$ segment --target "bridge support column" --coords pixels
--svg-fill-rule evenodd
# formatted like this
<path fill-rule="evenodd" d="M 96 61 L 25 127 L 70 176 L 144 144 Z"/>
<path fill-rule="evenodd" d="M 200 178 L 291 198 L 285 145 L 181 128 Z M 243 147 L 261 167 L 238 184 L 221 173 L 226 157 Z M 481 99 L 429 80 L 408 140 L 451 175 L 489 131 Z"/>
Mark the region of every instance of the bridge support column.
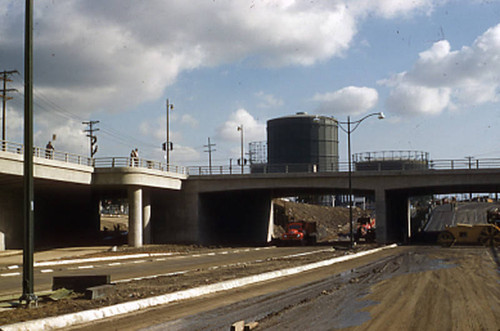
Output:
<path fill-rule="evenodd" d="M 380 243 L 385 243 L 388 241 L 387 224 L 387 213 L 386 194 L 385 190 L 381 189 L 377 189 L 375 192 L 376 221 L 376 241 Z"/>
<path fill-rule="evenodd" d="M 267 241 L 268 243 L 272 241 L 272 237 L 274 230 L 274 205 L 272 201 L 271 199 L 270 204 L 269 222 L 268 227 Z"/>
<path fill-rule="evenodd" d="M 406 243 L 408 243 L 411 241 L 412 233 L 411 214 L 411 203 L 409 198 L 407 198 L 406 201 L 406 212 L 407 210 L 406 216 L 407 226 L 407 230 L 405 235 Z"/>
<path fill-rule="evenodd" d="M 143 211 L 142 206 L 142 189 L 136 186 L 128 187 L 129 214 L 129 224 L 128 241 L 128 245 L 134 247 L 141 247 L 143 244 L 142 238 L 143 239 L 142 229 L 143 225 L 142 214 Z"/>
<path fill-rule="evenodd" d="M 151 244 L 152 242 L 151 231 L 151 201 L 150 194 L 149 190 L 143 190 L 142 200 L 143 208 L 143 232 L 144 230 L 143 236 L 144 244 Z"/>

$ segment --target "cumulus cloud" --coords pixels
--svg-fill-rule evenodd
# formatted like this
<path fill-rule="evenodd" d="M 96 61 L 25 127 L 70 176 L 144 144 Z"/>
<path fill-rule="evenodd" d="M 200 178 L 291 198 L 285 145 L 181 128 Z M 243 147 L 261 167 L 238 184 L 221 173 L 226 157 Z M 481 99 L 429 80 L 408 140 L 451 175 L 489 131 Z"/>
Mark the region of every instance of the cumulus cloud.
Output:
<path fill-rule="evenodd" d="M 40 0 L 35 7 L 35 77 L 37 86 L 44 89 L 47 97 L 57 99 L 58 103 L 80 113 L 91 113 L 96 111 L 117 112 L 160 97 L 166 87 L 173 83 L 181 72 L 201 67 L 212 66 L 248 59 L 264 66 L 310 65 L 343 54 L 349 47 L 356 33 L 357 18 L 371 12 L 384 16 L 391 16 L 431 8 L 431 0 L 406 1 L 402 0 L 361 0 L 349 2 L 338 0 L 319 3 L 297 0 L 228 1 L 230 0 L 200 1 L 194 7 L 191 2 L 154 0 L 138 2 L 129 0 L 90 1 L 86 0 L 60 1 Z M 14 0 L 5 0 L 0 5 L 0 50 L 0 62 L 9 67 L 22 68 L 24 3 Z"/>
<path fill-rule="evenodd" d="M 185 115 L 182 115 L 180 123 L 185 124 L 192 128 L 197 128 L 199 124 L 199 121 L 191 115 L 187 114 L 183 114 Z"/>
<path fill-rule="evenodd" d="M 284 103 L 282 99 L 278 98 L 271 94 L 267 94 L 262 91 L 260 91 L 254 94 L 261 101 L 258 105 L 258 107 L 263 108 L 272 108 L 281 107 Z"/>
<path fill-rule="evenodd" d="M 258 122 L 247 110 L 243 109 L 239 109 L 230 115 L 228 120 L 221 125 L 217 130 L 217 136 L 224 140 L 233 141 L 239 141 L 241 137 L 238 128 L 241 124 L 243 127 L 244 141 L 258 141 L 266 139 L 266 124 Z"/>
<path fill-rule="evenodd" d="M 378 93 L 374 88 L 349 86 L 336 91 L 322 94 L 316 94 L 313 98 L 314 101 L 318 101 L 320 103 L 317 110 L 319 113 L 335 115 L 359 115 L 364 113 L 373 108 L 378 103 Z"/>
<path fill-rule="evenodd" d="M 438 114 L 447 109 L 453 109 L 459 106 L 472 106 L 490 102 L 497 102 L 500 85 L 500 75 L 496 74 L 500 71 L 500 24 L 489 29 L 475 40 L 471 46 L 464 46 L 458 50 L 452 50 L 449 42 L 445 40 L 434 43 L 431 48 L 420 53 L 418 59 L 411 70 L 397 74 L 378 83 L 388 86 L 392 89 L 387 100 L 387 108 L 393 112 L 403 114 L 416 114 L 421 113 Z"/>

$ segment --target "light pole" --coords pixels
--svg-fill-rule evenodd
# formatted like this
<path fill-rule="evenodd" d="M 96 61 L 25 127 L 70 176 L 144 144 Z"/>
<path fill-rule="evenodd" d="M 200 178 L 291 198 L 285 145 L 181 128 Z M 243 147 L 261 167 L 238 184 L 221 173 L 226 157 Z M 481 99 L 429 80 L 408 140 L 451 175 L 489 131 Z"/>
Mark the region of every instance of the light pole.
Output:
<path fill-rule="evenodd" d="M 241 155 L 240 159 L 241 171 L 242 175 L 244 172 L 244 145 L 243 128 L 243 124 L 239 125 L 241 126 L 238 126 L 237 130 L 240 131 L 241 143 Z"/>
<path fill-rule="evenodd" d="M 368 118 L 372 116 L 378 116 L 378 119 L 384 119 L 385 117 L 382 111 L 377 113 L 371 113 L 356 121 L 351 122 L 349 115 L 347 118 L 347 122 L 338 122 L 340 127 L 343 131 L 347 133 L 348 137 L 348 184 L 349 206 L 349 211 L 350 233 L 350 245 L 351 249 L 354 245 L 353 230 L 353 216 L 352 211 L 353 207 L 352 200 L 352 183 L 351 154 L 351 140 L 350 136 L 352 132 L 353 132 L 357 129 L 361 122 Z M 342 124 L 347 126 L 347 130 L 342 127 Z M 354 126 L 351 130 L 351 124 L 354 124 Z"/>
<path fill-rule="evenodd" d="M 169 135 L 169 114 L 170 110 L 173 110 L 174 106 L 173 104 L 169 104 L 169 100 L 167 97 L 166 102 L 166 134 L 165 153 L 165 157 L 167 169 L 168 169 L 169 163 L 169 153 L 171 145 L 170 146 Z"/>

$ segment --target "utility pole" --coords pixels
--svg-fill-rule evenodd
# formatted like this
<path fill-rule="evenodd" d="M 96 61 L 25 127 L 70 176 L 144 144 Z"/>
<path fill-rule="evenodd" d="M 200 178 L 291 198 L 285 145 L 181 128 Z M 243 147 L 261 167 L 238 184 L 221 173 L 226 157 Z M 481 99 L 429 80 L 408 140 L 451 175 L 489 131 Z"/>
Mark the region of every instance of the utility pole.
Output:
<path fill-rule="evenodd" d="M 93 125 L 100 123 L 100 121 L 85 121 L 81 124 L 88 125 L 88 129 L 83 130 L 89 134 L 85 135 L 90 138 L 90 157 L 93 158 L 93 157 L 96 153 L 98 149 L 98 148 L 97 144 L 96 146 L 97 138 L 93 133 L 100 130 L 98 128 L 94 128 Z"/>
<path fill-rule="evenodd" d="M 240 131 L 241 149 L 240 166 L 241 164 L 241 174 L 245 173 L 244 172 L 245 159 L 244 158 L 244 141 L 243 128 L 243 124 L 242 124 L 236 128 L 238 129 L 236 130 Z"/>
<path fill-rule="evenodd" d="M 165 152 L 165 159 L 167 167 L 167 169 L 170 162 L 169 157 L 169 153 L 173 146 L 172 145 L 169 140 L 169 112 L 174 109 L 174 105 L 169 103 L 169 99 L 167 97 L 166 102 L 166 133 Z"/>
<path fill-rule="evenodd" d="M 210 137 L 208 137 L 208 145 L 204 145 L 204 147 L 206 147 L 209 149 L 204 151 L 207 152 L 208 152 L 209 158 L 209 173 L 212 174 L 212 160 L 211 153 L 217 151 L 211 147 L 216 146 L 216 144 L 211 144 L 210 139 Z"/>
<path fill-rule="evenodd" d="M 33 303 L 37 306 L 38 298 L 34 292 L 34 207 L 35 209 L 33 170 L 34 165 L 33 158 L 33 0 L 26 0 L 25 11 L 25 24 L 24 73 L 25 77 L 24 94 L 24 158 L 23 171 L 24 200 L 23 204 L 24 218 L 24 235 L 23 258 L 23 273 L 22 284 L 23 290 L 22 295 L 19 300 L 26 303 L 26 306 L 31 307 Z"/>
<path fill-rule="evenodd" d="M 2 93 L 0 96 L 1 99 L 2 97 L 2 138 L 3 144 L 2 142 L 3 149 L 2 147 L 3 150 L 5 145 L 4 145 L 6 138 L 6 102 L 7 100 L 11 100 L 13 98 L 7 96 L 7 92 L 10 92 L 17 91 L 17 89 L 7 89 L 7 82 L 11 82 L 12 80 L 7 77 L 15 73 L 20 73 L 16 70 L 9 70 L 11 71 L 6 71 L 0 72 L 1 75 L 0 80 L 3 80 L 3 86 Z"/>

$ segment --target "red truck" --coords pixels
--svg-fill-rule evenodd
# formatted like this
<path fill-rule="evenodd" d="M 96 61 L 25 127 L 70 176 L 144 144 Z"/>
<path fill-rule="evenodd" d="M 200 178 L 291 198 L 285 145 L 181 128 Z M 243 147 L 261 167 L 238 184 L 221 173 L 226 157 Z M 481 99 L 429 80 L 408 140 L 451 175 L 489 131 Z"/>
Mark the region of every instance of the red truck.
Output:
<path fill-rule="evenodd" d="M 356 241 L 359 241 L 362 237 L 365 241 L 369 242 L 373 242 L 375 239 L 375 218 L 367 217 L 360 217 L 357 221 L 357 227 L 355 237 Z"/>
<path fill-rule="evenodd" d="M 316 222 L 294 221 L 287 224 L 286 231 L 281 238 L 284 243 L 299 243 L 304 245 L 307 244 L 315 244 L 317 239 L 316 226 Z"/>

